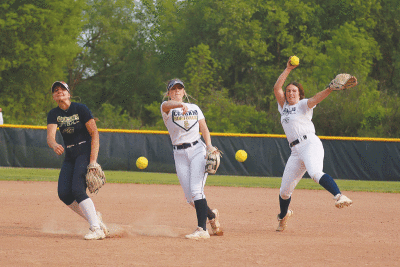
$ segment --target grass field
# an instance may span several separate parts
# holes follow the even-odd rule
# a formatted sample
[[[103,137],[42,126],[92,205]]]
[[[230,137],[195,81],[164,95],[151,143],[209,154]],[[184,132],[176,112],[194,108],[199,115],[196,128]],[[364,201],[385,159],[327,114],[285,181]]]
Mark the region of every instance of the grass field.
[[[148,184],[179,184],[176,174],[161,173],[139,172],[113,171],[105,171],[107,179],[107,183],[125,183]],[[281,179],[276,177],[260,177],[238,176],[232,176],[210,175],[206,182],[208,186],[248,187],[273,188],[280,188]],[[23,181],[57,181],[59,173],[59,169],[45,169],[23,168],[14,168],[0,167],[0,180]],[[384,192],[385,193],[400,193],[400,182],[374,181],[340,180],[335,180],[342,191]],[[308,178],[303,178],[296,188],[298,189],[319,190],[324,190],[321,186]]]

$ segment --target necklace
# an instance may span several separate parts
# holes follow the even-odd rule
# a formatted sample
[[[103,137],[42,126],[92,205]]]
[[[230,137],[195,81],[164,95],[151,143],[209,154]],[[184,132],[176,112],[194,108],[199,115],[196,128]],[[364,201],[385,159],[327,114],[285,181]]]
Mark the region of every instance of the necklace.
[[[65,112],[69,112],[68,111],[72,103],[70,102],[69,101],[69,106],[67,102],[61,101],[57,104],[59,104],[59,108]],[[64,107],[67,106],[67,107],[66,109],[62,108]]]
[[[70,107],[69,105],[66,109],[64,109],[60,107],[59,107],[62,111],[67,112],[68,112],[68,111]]]

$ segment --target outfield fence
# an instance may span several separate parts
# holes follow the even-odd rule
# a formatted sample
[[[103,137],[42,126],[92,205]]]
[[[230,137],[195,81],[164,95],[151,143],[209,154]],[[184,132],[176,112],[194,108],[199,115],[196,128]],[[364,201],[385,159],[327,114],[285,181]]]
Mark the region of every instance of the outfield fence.
[[[400,139],[331,137],[320,136],[325,149],[324,172],[328,173],[336,179],[361,180],[400,181]],[[241,134],[211,133],[213,145],[218,147],[224,153],[217,174],[222,175],[253,176],[278,177],[282,176],[286,162],[290,154],[290,150],[285,135],[261,134]],[[175,173],[175,167],[171,142],[167,131],[116,130],[110,129],[99,129],[100,135],[100,149],[98,161],[105,170],[138,171],[135,163],[138,157],[145,156],[149,161],[148,167],[144,171],[148,172]],[[5,167],[60,168],[65,155],[58,156],[48,147],[46,139],[47,133],[47,128],[42,126],[32,126],[10,125],[0,125],[0,166]],[[249,154],[246,162],[240,163],[235,160],[235,152],[240,149],[244,150]],[[56,141],[63,144],[61,134],[57,130]]]

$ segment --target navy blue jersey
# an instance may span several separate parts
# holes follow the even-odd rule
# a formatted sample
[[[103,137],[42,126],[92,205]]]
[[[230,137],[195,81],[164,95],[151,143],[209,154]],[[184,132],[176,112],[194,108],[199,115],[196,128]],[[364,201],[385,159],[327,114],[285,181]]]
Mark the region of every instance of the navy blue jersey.
[[[58,107],[51,110],[48,114],[47,120],[47,124],[57,124],[62,135],[64,142],[65,146],[77,144],[83,141],[91,142],[91,137],[85,125],[90,119],[93,119],[93,115],[86,105],[80,103],[72,102],[67,112]]]

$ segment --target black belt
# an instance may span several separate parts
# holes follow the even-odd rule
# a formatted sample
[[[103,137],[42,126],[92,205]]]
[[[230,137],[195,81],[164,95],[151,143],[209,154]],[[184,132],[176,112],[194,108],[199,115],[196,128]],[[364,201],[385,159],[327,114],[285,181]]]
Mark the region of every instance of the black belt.
[[[301,140],[297,139],[295,140],[289,144],[290,148],[300,143],[300,141]],[[302,140],[306,140],[307,138],[307,137],[305,134],[302,138],[304,139]]]
[[[77,144],[70,145],[66,146],[66,148],[70,148],[75,146],[78,145],[85,143],[87,142],[85,141],[81,141],[83,142],[80,142]]]
[[[192,143],[184,143],[180,145],[177,145],[173,146],[174,149],[179,150],[188,148],[193,146],[197,144],[198,142],[199,141],[195,141]]]

